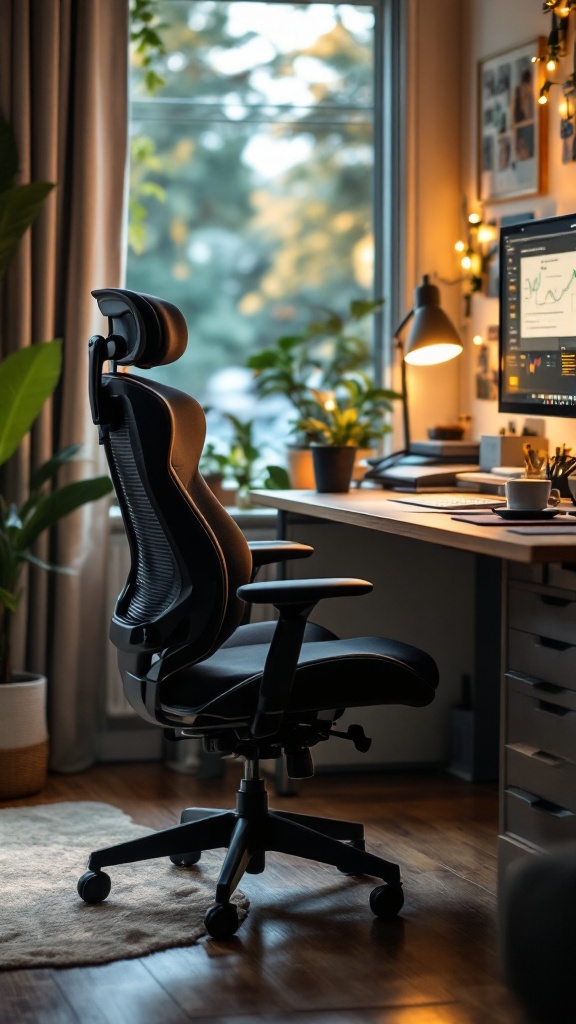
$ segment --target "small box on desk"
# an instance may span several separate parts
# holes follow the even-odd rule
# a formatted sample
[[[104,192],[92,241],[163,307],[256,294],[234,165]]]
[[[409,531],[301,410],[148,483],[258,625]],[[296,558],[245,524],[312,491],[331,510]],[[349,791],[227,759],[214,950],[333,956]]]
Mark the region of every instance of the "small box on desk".
[[[506,466],[522,466],[524,462],[523,445],[530,442],[531,447],[537,451],[542,450],[548,451],[548,438],[526,435],[510,435],[482,435],[480,441],[479,461],[481,470],[486,471],[495,467]]]

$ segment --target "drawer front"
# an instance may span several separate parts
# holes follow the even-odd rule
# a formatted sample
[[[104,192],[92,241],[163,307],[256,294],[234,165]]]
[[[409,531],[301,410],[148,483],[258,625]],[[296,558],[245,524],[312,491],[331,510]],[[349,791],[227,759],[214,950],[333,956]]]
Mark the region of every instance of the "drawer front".
[[[556,692],[548,692],[545,688],[522,681],[513,681],[508,677],[506,742],[511,745],[524,744],[576,764],[576,692],[558,688]]]
[[[521,789],[507,787],[504,793],[504,829],[507,834],[546,850],[554,843],[563,842],[576,842],[576,815],[568,810],[552,803],[547,802],[532,794]]]
[[[505,775],[506,785],[527,791],[536,796],[576,813],[576,765],[565,759],[553,755],[526,744],[507,744],[505,748]]]
[[[509,629],[508,668],[515,672],[572,690],[576,690],[576,646],[556,639],[529,633],[516,629]]]
[[[526,632],[576,644],[576,595],[559,596],[550,594],[543,590],[530,589],[512,585],[509,589],[509,623],[511,627]]]
[[[546,582],[545,573],[548,566],[541,564],[526,565],[521,563],[510,562],[508,572],[509,580],[515,580],[524,581],[537,584],[542,584]],[[576,590],[576,575],[575,573],[574,587]]]
[[[566,589],[576,593],[576,561],[573,563],[552,563],[545,567],[545,579],[548,585]]]

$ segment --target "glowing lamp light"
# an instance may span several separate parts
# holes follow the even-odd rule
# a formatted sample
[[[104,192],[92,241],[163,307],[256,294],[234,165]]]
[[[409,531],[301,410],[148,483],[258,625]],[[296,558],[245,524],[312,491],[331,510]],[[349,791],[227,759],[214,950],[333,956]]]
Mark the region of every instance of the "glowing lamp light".
[[[468,218],[469,223],[473,225],[478,225],[481,221],[481,216],[477,213],[471,213]]]
[[[466,247],[464,242],[460,240],[456,242],[454,247],[457,252],[464,252]]]
[[[483,343],[483,337],[478,334],[473,336],[472,341],[475,346],[481,346]]]

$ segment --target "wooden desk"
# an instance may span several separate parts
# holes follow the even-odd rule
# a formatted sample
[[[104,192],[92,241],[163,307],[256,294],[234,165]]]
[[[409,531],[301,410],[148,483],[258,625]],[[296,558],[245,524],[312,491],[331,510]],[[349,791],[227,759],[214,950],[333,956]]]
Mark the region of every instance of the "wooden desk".
[[[483,527],[455,521],[453,517],[463,513],[431,510],[399,502],[400,494],[382,490],[354,490],[346,494],[320,494],[310,491],[254,491],[251,497],[254,504],[272,507],[284,512],[344,523],[382,532],[510,561],[523,563],[576,562],[576,519],[569,519],[575,530],[574,535],[554,536],[550,526],[550,533],[526,535],[512,532],[513,522],[501,527]]]
[[[576,848],[576,533],[555,535],[553,525],[544,533],[513,532],[513,523],[483,527],[454,520],[458,512],[434,511],[394,501],[392,492],[364,490],[341,495],[299,491],[253,492],[253,503],[279,509],[285,527],[291,516],[340,524],[353,528],[391,536],[391,545],[418,545],[423,577],[437,545],[443,550],[444,575],[434,569],[439,597],[456,565],[449,557],[449,548],[469,555],[473,565],[475,648],[473,698],[478,747],[491,746],[490,724],[498,717],[494,697],[500,693],[501,721],[498,741],[501,815],[499,842],[499,872],[502,885],[511,861],[551,848],[558,842],[571,842]],[[393,599],[400,608],[398,623],[421,625],[413,606],[418,590],[411,582],[404,593],[394,592]],[[447,621],[439,651],[458,643],[458,633]],[[338,568],[346,546],[342,544],[332,551],[333,572],[346,575]],[[415,634],[411,641],[438,656],[432,642],[423,644]],[[372,565],[377,569],[379,552],[372,546]],[[486,763],[475,776],[473,765],[471,777],[481,781]],[[469,585],[463,585],[460,597],[465,605]],[[410,641],[410,635],[401,636],[392,628],[388,634]],[[373,578],[371,572],[348,572]],[[576,527],[575,519],[566,522]]]

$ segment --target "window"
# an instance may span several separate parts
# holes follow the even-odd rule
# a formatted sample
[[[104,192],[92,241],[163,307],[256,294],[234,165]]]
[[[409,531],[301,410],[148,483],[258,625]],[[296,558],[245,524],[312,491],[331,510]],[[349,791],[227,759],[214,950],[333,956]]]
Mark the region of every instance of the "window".
[[[220,2],[209,0],[159,0],[166,52],[158,67],[165,84],[153,95],[146,94],[143,69],[133,62],[131,89],[131,140],[130,217],[127,286],[171,299],[182,309],[190,329],[188,352],[177,364],[154,371],[155,376],[194,394],[203,404],[248,418],[258,413],[259,440],[276,433],[282,446],[289,414],[281,401],[270,398],[255,405],[248,355],[270,345],[280,335],[300,331],[318,306],[345,312],[350,299],[373,297],[375,4]]]

